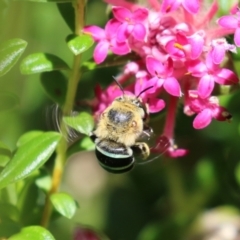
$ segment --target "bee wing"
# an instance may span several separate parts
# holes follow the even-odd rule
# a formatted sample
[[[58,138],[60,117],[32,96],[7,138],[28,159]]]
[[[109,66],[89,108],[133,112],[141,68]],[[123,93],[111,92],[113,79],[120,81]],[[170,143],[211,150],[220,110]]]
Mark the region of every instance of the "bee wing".
[[[66,133],[63,133],[60,126],[61,122],[61,118],[63,117],[61,109],[58,104],[54,104],[48,107],[47,106],[46,114],[47,124],[47,128],[53,130],[60,132],[66,138],[69,143],[75,142],[79,137],[79,134],[73,129],[68,126],[66,125],[68,124],[63,123],[64,125],[65,130],[64,132]],[[71,116],[75,116],[77,113],[72,111]]]
[[[158,154],[157,155],[153,157],[149,157],[149,158],[143,160],[143,159],[136,158],[136,164],[142,165],[153,161],[157,159],[163,155],[166,152],[170,145],[170,143],[169,139],[165,136],[160,136],[156,142],[156,145],[154,147],[150,148],[150,153],[154,154]]]

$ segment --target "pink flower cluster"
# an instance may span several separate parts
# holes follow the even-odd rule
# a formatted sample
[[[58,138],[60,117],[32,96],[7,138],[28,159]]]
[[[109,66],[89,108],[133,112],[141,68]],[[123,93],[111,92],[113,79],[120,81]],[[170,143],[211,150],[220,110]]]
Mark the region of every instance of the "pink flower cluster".
[[[167,107],[166,123],[163,134],[173,143],[177,104],[181,100],[184,104],[184,112],[188,115],[196,115],[193,124],[194,129],[202,129],[209,125],[213,118],[220,121],[229,120],[231,116],[225,108],[219,105],[217,97],[212,96],[215,85],[228,85],[237,84],[239,80],[234,72],[222,66],[227,59],[227,51],[236,52],[236,46],[240,47],[240,11],[235,6],[229,15],[221,17],[216,22],[209,23],[216,14],[218,9],[217,1],[213,1],[206,12],[206,2],[197,0],[162,0],[160,4],[159,0],[148,0],[148,8],[122,0],[104,0],[112,6],[113,18],[108,21],[104,29],[97,26],[85,26],[84,32],[92,35],[97,44],[94,51],[94,59],[97,64],[103,63],[107,56],[109,51],[116,55],[125,55],[133,52],[136,57],[127,63],[118,77],[119,83],[128,85],[126,90],[136,94],[150,86],[154,86],[141,96],[145,102],[149,104],[150,113],[158,112]],[[103,111],[121,91],[113,86],[103,91],[98,89],[96,95],[98,101],[93,110],[97,113]],[[169,149],[169,155],[174,157],[183,156],[187,152],[173,147],[174,142]],[[234,34],[234,44],[229,44],[224,37],[230,34]],[[129,80],[134,78],[134,82]]]

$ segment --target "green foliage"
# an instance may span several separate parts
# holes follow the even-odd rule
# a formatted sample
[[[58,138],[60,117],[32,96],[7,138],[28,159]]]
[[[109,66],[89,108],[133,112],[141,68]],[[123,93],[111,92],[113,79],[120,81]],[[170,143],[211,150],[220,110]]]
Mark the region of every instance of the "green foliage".
[[[0,142],[0,166],[5,166],[9,159],[11,158],[12,154],[10,149],[2,142]]]
[[[92,37],[89,35],[85,34],[79,35],[72,34],[67,37],[67,44],[69,48],[72,52],[74,55],[78,55],[86,51],[92,46],[94,42]]]
[[[66,124],[77,131],[81,133],[86,135],[90,135],[90,134],[94,127],[94,121],[92,116],[86,112],[82,112],[77,115],[69,117],[64,117],[63,119]]]
[[[183,239],[196,239],[205,238],[206,229],[200,229],[203,225],[216,219],[221,223],[221,228],[226,223],[240,222],[239,214],[240,156],[240,123],[239,102],[240,96],[238,86],[234,89],[227,86],[219,90],[226,95],[220,99],[229,110],[234,117],[231,124],[214,122],[206,129],[197,131],[192,128],[192,118],[188,118],[179,111],[176,123],[176,143],[189,149],[189,156],[175,160],[165,158],[161,156],[156,160],[143,165],[136,165],[132,172],[117,176],[103,172],[94,156],[95,145],[89,136],[95,127],[94,118],[87,108],[94,98],[93,91],[96,83],[103,88],[112,80],[112,75],[118,74],[119,68],[131,60],[139,60],[135,54],[120,56],[109,54],[104,62],[98,65],[93,61],[91,51],[93,40],[88,34],[76,35],[79,22],[75,20],[75,0],[32,0],[31,5],[25,0],[12,1],[0,0],[0,27],[1,31],[0,50],[0,139],[0,239],[19,240],[59,240],[72,239],[77,226],[81,234],[91,234],[101,239],[109,239],[93,228],[105,232],[112,239],[136,240]],[[92,0],[86,6],[85,24],[103,25],[107,20],[104,1]],[[162,131],[162,114],[151,116],[151,121],[156,129],[155,135]],[[58,107],[63,118],[50,113],[45,118],[43,113],[46,106],[53,105]],[[61,133],[48,131],[47,122],[52,122],[52,114],[57,123]],[[239,73],[239,48],[237,54],[232,54],[232,67]],[[231,2],[219,1],[221,11],[227,15]],[[55,210],[46,221],[46,207]],[[71,81],[75,81],[73,89],[69,92]],[[233,37],[229,36],[228,42],[233,43]],[[20,70],[23,75],[19,75],[18,60],[20,64]],[[38,4],[40,3],[57,3],[55,4]],[[238,225],[235,230],[240,230]]]
[[[25,143],[21,144],[17,151],[11,160],[6,166],[3,170],[0,175],[0,188],[4,187],[11,183],[18,181],[25,178],[38,169],[47,161],[54,151],[57,145],[57,144],[61,137],[61,135],[55,132],[48,132],[40,134],[34,137],[30,136],[27,141],[26,137],[24,140]]]
[[[34,240],[55,240],[51,233],[44,228],[39,226],[29,226],[31,227],[26,227],[21,230],[21,232],[9,238],[9,240]]]
[[[55,209],[63,216],[67,218],[71,219],[75,213],[77,208],[77,205],[75,201],[70,195],[65,193],[60,192],[51,195],[51,201]]]
[[[61,72],[57,71],[52,71],[54,72],[45,72],[41,74],[41,82],[47,94],[53,101],[62,106],[65,101],[67,85],[67,81],[65,77]]]
[[[23,59],[22,63],[21,61],[20,69],[22,74],[31,74],[43,72],[47,72],[57,70],[67,70],[69,69],[67,65],[63,60],[56,56],[52,54],[46,53],[36,53],[32,54]]]
[[[24,51],[27,45],[27,42],[21,39],[12,39],[7,41],[6,41],[1,44],[0,45],[0,77],[8,72],[16,63]]]
[[[0,92],[0,112],[3,111],[5,111],[10,110],[14,108],[18,105],[20,101],[18,96],[12,93],[8,92]]]

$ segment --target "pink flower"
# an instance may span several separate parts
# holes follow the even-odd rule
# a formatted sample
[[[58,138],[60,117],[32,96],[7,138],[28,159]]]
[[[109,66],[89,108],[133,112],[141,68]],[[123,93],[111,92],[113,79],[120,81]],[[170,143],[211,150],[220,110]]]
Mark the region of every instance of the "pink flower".
[[[153,87],[149,89],[141,94],[140,96],[143,101],[143,102],[147,103],[149,110],[150,113],[155,113],[161,111],[165,106],[165,102],[161,99],[157,98],[158,93],[155,86],[153,81],[149,80],[148,79],[148,75],[145,71],[145,75],[144,73],[136,75],[137,79],[135,83],[135,87],[134,92],[136,96],[138,96],[140,92],[152,86]]]
[[[218,19],[218,24],[224,28],[230,29],[234,29],[235,30],[234,37],[234,41],[237,46],[240,47],[240,11],[238,10],[236,10],[235,15],[230,15],[224,16]]]
[[[86,26],[83,31],[88,34],[91,34],[95,41],[99,42],[98,43],[94,51],[93,57],[96,63],[98,64],[104,61],[107,56],[109,48],[113,53],[114,53],[118,55],[124,55],[130,52],[131,51],[127,43],[123,42],[120,43],[116,41],[116,32],[120,25],[120,23],[113,19],[106,24],[105,29],[105,30],[97,26]]]
[[[166,91],[170,94],[177,97],[181,96],[181,91],[180,86],[177,80],[172,75],[173,70],[172,66],[172,62],[171,58],[168,58],[168,60],[165,65],[164,65],[153,57],[147,57],[146,62],[146,66],[149,72],[153,77],[152,79],[151,79],[158,88],[162,86],[163,86]]]
[[[185,114],[190,115],[194,115],[192,114],[197,113],[197,115],[194,120],[193,123],[193,127],[196,129],[201,129],[206,127],[211,123],[212,119],[213,118],[219,121],[229,121],[231,118],[231,114],[223,107],[219,106],[219,102],[217,98],[213,96],[212,97],[203,99],[199,95],[196,90],[190,90],[187,97],[185,106],[184,110]]]
[[[163,0],[162,2],[162,6],[161,11],[164,12],[170,12],[176,10],[182,3],[182,5],[186,11],[187,10],[189,13],[196,14],[198,12],[199,8],[199,1],[197,0]]]
[[[220,68],[220,66],[216,64],[213,63],[212,59],[210,54],[206,57],[205,63],[198,61],[198,60],[194,62],[189,63],[189,73],[190,71],[193,76],[200,78],[197,90],[198,90],[198,93],[201,98],[205,98],[209,97],[213,90],[215,83],[216,82],[223,85],[230,85],[238,83],[238,78],[231,70],[224,68]]]
[[[80,227],[75,231],[73,239],[76,240],[101,240],[102,238],[102,233],[101,235],[95,231],[89,228],[84,227]]]
[[[230,51],[236,53],[236,47],[234,45],[230,44],[228,44],[225,38],[220,38],[222,39],[216,39],[212,40],[212,46],[211,57],[214,64],[220,64],[223,60],[225,56],[226,51]]]
[[[132,12],[129,10],[125,8],[121,7],[113,7],[113,12],[114,16],[121,24],[117,31],[117,40],[120,42],[125,42],[131,34],[136,39],[140,41],[143,41],[146,34],[146,29],[143,23],[146,18],[147,18],[148,14],[148,10],[145,8],[139,8],[136,10]]]

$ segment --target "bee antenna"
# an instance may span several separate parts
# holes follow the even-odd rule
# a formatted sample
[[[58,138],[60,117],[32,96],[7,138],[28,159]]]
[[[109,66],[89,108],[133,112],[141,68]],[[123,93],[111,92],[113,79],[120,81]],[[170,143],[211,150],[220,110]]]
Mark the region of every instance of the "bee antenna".
[[[149,89],[153,87],[154,86],[149,86],[151,87],[148,87],[142,90],[137,96],[137,98],[143,93]]]
[[[122,86],[121,85],[114,76],[112,76],[114,80],[117,84],[121,90],[124,96],[124,90]]]

